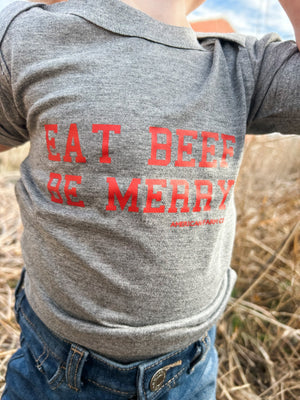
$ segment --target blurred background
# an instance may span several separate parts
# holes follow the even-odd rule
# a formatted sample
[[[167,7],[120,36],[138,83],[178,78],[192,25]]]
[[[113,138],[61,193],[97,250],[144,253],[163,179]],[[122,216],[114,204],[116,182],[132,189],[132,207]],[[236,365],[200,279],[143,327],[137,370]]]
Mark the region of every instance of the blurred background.
[[[285,40],[294,39],[293,28],[287,16],[277,0],[207,0],[204,4],[196,10],[189,16],[192,21],[194,18],[205,19],[218,19],[223,18],[228,21],[236,32],[249,35],[260,37],[265,34],[271,32],[276,32]]]
[[[217,344],[220,361],[217,400],[300,400],[300,394],[300,156],[300,137],[286,136],[275,133],[261,137],[247,136],[243,161],[235,192],[238,220],[235,244],[231,265],[238,272],[238,280],[227,309],[218,327]],[[29,144],[0,154],[0,396],[4,386],[6,366],[9,359],[19,346],[19,329],[13,315],[14,291],[23,263],[20,246],[22,226],[14,193],[14,186],[19,177],[19,165],[28,154]],[[189,16],[195,30],[235,32],[259,36],[274,30],[284,39],[293,39],[293,29],[277,0],[209,0]],[[0,9],[4,7],[11,0],[0,0]]]

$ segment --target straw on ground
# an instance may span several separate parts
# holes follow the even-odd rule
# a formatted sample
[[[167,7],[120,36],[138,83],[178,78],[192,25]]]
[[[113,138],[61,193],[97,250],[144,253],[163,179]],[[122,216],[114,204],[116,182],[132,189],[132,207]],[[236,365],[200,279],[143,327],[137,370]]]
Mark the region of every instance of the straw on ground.
[[[236,189],[236,198],[238,223],[232,265],[238,274],[238,280],[226,312],[218,327],[217,345],[220,361],[218,384],[218,400],[295,400],[300,398],[300,271],[299,267],[300,253],[300,178],[299,174],[300,160],[299,154],[300,140],[294,137],[275,136],[248,139],[243,163]],[[20,247],[20,239],[22,227],[14,194],[14,184],[18,178],[17,168],[21,158],[25,156],[27,149],[18,149],[0,156],[0,394],[3,389],[7,362],[19,345],[19,329],[13,315],[14,291],[23,263]]]

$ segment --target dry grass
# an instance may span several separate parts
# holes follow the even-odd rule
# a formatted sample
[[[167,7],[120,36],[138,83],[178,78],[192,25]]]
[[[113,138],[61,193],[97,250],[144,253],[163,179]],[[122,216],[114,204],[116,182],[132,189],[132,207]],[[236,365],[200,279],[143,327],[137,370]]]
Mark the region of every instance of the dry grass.
[[[220,359],[218,400],[292,400],[300,398],[300,273],[299,269],[300,251],[300,160],[299,156],[300,144],[299,138],[274,136],[249,139],[238,184],[236,190],[236,198],[238,213],[238,225],[232,264],[239,276],[232,298],[225,314],[219,325],[217,343]],[[14,170],[26,150],[17,150],[0,156],[0,229],[0,395],[4,384],[4,377],[7,361],[18,345],[18,328],[13,315],[13,289],[16,284],[22,264],[19,241],[22,228],[14,196],[14,184],[18,175]],[[15,156],[14,166],[11,161],[13,152]]]
[[[26,149],[16,149],[0,155],[0,396],[4,385],[4,376],[7,362],[18,346],[19,338],[19,328],[15,321],[13,311],[14,295],[14,291],[20,272],[22,264],[22,258],[20,246],[20,238],[22,230],[22,226],[16,201],[14,194],[14,184],[18,178],[18,172],[14,169],[19,165],[22,154],[26,153]],[[8,162],[11,155],[12,163]]]
[[[236,192],[236,198],[238,213],[238,225],[232,263],[239,276],[232,300],[219,326],[218,347],[220,358],[219,389],[218,400],[254,400],[258,399],[279,400],[300,399],[300,273],[299,269],[300,251],[300,161],[299,157],[300,143],[299,138],[284,138],[280,136],[269,137],[251,138],[248,144]]]

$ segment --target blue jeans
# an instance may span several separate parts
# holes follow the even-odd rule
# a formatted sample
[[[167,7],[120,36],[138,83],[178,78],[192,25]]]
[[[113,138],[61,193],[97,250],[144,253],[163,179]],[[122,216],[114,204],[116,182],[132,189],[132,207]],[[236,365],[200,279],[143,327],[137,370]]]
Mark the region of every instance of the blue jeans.
[[[6,378],[6,386],[1,400],[126,400],[157,400],[216,400],[216,380],[218,364],[217,353],[214,346],[215,334],[215,326],[205,336],[186,348],[155,358],[128,364],[122,364],[104,357],[99,354],[58,337],[47,328],[30,307],[21,283],[16,291],[16,304],[15,309],[18,322],[21,327],[21,346],[9,361]]]

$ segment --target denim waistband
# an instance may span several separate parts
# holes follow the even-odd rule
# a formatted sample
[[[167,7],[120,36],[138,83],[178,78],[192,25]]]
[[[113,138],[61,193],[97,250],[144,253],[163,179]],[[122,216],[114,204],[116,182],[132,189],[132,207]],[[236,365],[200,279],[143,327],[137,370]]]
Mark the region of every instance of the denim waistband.
[[[148,399],[154,400],[175,386],[182,375],[191,372],[200,359],[204,360],[209,347],[212,330],[196,342],[185,348],[153,359],[126,364],[122,364],[101,355],[57,336],[39,319],[32,309],[26,297],[24,289],[19,285],[16,291],[16,304],[15,308],[17,319],[22,329],[21,342],[25,341],[35,361],[37,368],[46,375],[50,387],[54,390],[62,384],[67,384],[70,389],[76,392],[81,391],[84,385],[94,385],[104,390],[134,399]]]

